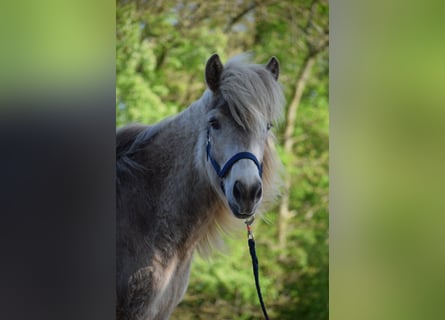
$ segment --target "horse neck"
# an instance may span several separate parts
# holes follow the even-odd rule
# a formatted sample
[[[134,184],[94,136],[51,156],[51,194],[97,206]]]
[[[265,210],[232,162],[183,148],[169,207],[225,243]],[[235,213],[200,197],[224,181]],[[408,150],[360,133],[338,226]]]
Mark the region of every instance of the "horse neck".
[[[214,215],[221,211],[222,203],[210,183],[207,170],[205,147],[206,141],[206,125],[204,105],[206,98],[205,96],[167,122],[163,130],[169,142],[165,151],[171,154],[171,162],[168,177],[169,194],[174,201],[170,201],[169,211],[173,213],[169,218],[172,224],[184,226],[177,233],[184,233],[180,236],[185,244],[194,249],[197,244],[207,232]]]
[[[205,134],[206,122],[203,118],[204,113],[201,107],[198,103],[194,103],[182,112],[166,123],[163,130],[166,136],[166,140],[169,144],[166,151],[173,155],[172,159],[173,165],[172,170],[178,171],[174,174],[182,178],[177,185],[179,186],[192,180],[207,181],[208,179],[205,169],[205,148],[206,138]]]

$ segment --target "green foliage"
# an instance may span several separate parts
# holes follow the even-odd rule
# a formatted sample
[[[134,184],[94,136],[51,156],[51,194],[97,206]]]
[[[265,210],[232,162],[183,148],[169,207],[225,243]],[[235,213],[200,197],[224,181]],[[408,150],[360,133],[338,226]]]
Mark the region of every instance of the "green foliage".
[[[278,139],[277,150],[290,180],[289,207],[292,216],[287,222],[286,247],[280,247],[278,239],[280,218],[277,206],[265,215],[265,221],[259,221],[254,225],[260,268],[260,280],[264,297],[271,319],[300,319],[319,320],[328,318],[328,201],[329,179],[328,175],[329,123],[328,100],[328,50],[320,45],[327,33],[328,19],[327,1],[289,1],[269,2],[237,1],[236,5],[225,0],[182,2],[168,0],[164,1],[118,1],[116,11],[117,26],[116,39],[116,115],[117,127],[133,122],[153,123],[182,110],[202,95],[205,88],[203,72],[206,60],[213,52],[218,52],[223,60],[240,52],[253,51],[255,62],[264,63],[273,55],[279,57],[281,68],[280,78],[288,103],[292,100],[304,64],[311,55],[316,56],[316,60],[307,79],[292,132],[293,146],[291,153],[283,151],[285,122],[274,129]],[[189,288],[184,300],[174,312],[172,319],[261,319],[262,315],[256,293],[245,232],[243,231],[226,240],[229,251],[225,254],[217,253],[209,262],[196,256],[192,268]]]
[[[168,88],[164,85],[157,82],[155,71],[156,63],[156,57],[154,53],[154,46],[149,40],[142,37],[143,26],[138,16],[135,6],[131,4],[117,7],[117,33],[116,56],[116,113],[117,125],[120,126],[130,122],[140,122],[149,123],[158,121],[164,117],[177,111],[175,107],[162,102],[161,96],[168,92]]]

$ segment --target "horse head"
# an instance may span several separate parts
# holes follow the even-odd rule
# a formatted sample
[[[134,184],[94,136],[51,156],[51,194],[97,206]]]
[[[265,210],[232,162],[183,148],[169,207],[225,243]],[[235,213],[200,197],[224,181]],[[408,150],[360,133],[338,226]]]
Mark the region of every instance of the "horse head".
[[[207,143],[206,147],[207,163],[207,169],[212,182],[219,193],[226,201],[235,217],[245,219],[253,216],[263,199],[263,159],[270,128],[277,117],[277,113],[274,108],[282,97],[276,94],[278,86],[279,64],[276,58],[272,57],[264,67],[255,64],[256,68],[234,68],[229,65],[225,68],[222,64],[218,55],[214,54],[207,62],[205,72],[206,82],[212,94],[207,111]]]

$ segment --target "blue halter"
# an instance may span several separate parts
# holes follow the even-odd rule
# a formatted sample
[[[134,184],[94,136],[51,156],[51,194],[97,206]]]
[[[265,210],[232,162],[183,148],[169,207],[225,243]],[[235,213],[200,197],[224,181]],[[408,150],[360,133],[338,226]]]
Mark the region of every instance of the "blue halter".
[[[231,157],[224,165],[221,169],[221,167],[211,154],[210,133],[208,127],[207,134],[207,144],[206,148],[207,154],[207,160],[209,160],[214,168],[218,176],[222,179],[226,176],[228,172],[234,164],[238,161],[242,159],[249,159],[253,161],[258,169],[259,175],[262,179],[262,166],[259,162],[255,155],[249,152],[240,152]]]

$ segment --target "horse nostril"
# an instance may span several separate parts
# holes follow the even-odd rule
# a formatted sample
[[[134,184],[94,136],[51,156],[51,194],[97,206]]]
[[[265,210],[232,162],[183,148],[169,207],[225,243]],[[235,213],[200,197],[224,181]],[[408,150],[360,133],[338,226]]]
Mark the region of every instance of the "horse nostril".
[[[252,194],[254,195],[253,199],[256,201],[261,198],[262,194],[262,185],[260,181],[257,185],[252,188]]]
[[[261,198],[262,194],[262,186],[261,182],[259,182],[248,187],[247,187],[241,182],[237,180],[234,184],[233,189],[233,195],[235,199],[239,202],[244,202],[246,201],[250,203],[254,203],[256,202]]]
[[[244,191],[244,187],[243,187],[242,183],[237,180],[238,181],[235,181],[233,189],[233,194],[236,200],[239,201],[240,201],[241,198]]]

